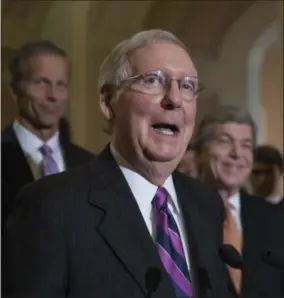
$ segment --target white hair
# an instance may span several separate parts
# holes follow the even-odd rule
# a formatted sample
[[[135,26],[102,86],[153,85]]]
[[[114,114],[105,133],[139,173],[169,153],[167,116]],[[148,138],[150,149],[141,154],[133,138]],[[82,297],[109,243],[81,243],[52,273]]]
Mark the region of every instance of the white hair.
[[[119,43],[111,52],[105,59],[101,65],[99,75],[98,82],[98,86],[100,90],[106,85],[110,85],[119,86],[123,80],[128,78],[133,75],[131,66],[129,60],[131,54],[136,50],[145,47],[150,44],[154,43],[165,42],[171,43],[179,46],[188,52],[188,50],[184,43],[183,43],[173,34],[167,31],[156,29],[151,30],[143,31],[137,33],[131,37]]]
[[[220,124],[224,124],[230,122],[241,124],[246,124],[250,126],[252,131],[254,145],[256,144],[257,132],[257,128],[255,123],[251,115],[246,108],[242,107],[226,105],[218,105],[215,109],[206,114],[199,124],[196,130],[196,138],[194,142],[194,149],[197,154],[201,154],[202,151],[211,140],[214,136],[216,125]]]

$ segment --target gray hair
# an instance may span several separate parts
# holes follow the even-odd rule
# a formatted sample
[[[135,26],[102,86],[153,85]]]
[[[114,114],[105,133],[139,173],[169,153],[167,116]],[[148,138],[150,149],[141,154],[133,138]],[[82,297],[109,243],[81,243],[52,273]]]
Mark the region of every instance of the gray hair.
[[[244,108],[233,106],[226,106],[220,105],[213,111],[205,116],[201,121],[197,128],[194,144],[195,149],[198,155],[201,153],[203,148],[211,141],[215,131],[217,124],[224,124],[230,122],[241,124],[247,124],[252,128],[253,141],[254,147],[256,143],[257,129],[255,123],[252,117],[248,111]]]
[[[122,81],[128,78],[133,75],[133,71],[129,59],[132,53],[138,49],[145,47],[148,45],[153,43],[166,42],[178,45],[182,48],[188,53],[188,48],[173,34],[167,31],[156,29],[151,30],[143,31],[137,33],[128,39],[125,40],[118,44],[105,59],[102,64],[100,68],[99,76],[98,81],[98,86],[101,92],[103,86],[109,85],[118,86],[120,85]]]

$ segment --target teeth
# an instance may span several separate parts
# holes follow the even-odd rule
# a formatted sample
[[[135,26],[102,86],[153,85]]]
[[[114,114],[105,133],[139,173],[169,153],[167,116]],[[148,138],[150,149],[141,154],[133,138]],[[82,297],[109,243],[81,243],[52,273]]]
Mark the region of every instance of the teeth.
[[[174,132],[172,130],[164,128],[155,128],[155,130],[159,131],[159,132],[164,134],[167,135],[174,135]]]

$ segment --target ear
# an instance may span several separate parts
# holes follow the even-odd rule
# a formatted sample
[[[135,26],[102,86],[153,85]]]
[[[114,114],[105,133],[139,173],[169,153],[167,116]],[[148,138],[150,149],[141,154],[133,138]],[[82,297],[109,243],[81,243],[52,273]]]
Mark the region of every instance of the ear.
[[[105,119],[108,121],[108,122],[113,120],[114,118],[114,114],[113,109],[111,105],[112,94],[111,93],[103,92],[100,95],[100,107]]]

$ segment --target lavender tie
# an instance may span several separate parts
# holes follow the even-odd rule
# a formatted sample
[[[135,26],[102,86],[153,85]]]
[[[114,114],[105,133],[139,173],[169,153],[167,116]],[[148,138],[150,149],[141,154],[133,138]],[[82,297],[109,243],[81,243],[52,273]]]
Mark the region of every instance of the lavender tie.
[[[43,157],[41,167],[42,176],[47,176],[53,174],[60,172],[59,171],[58,167],[55,161],[52,156],[52,149],[46,144],[39,148],[39,150]]]
[[[165,188],[159,188],[152,202],[155,214],[156,222],[156,241],[160,258],[165,268],[171,279],[175,292],[177,298],[193,298],[193,289],[190,282],[189,272],[187,266],[185,256],[179,231],[176,223],[168,208],[167,202],[168,194]]]

